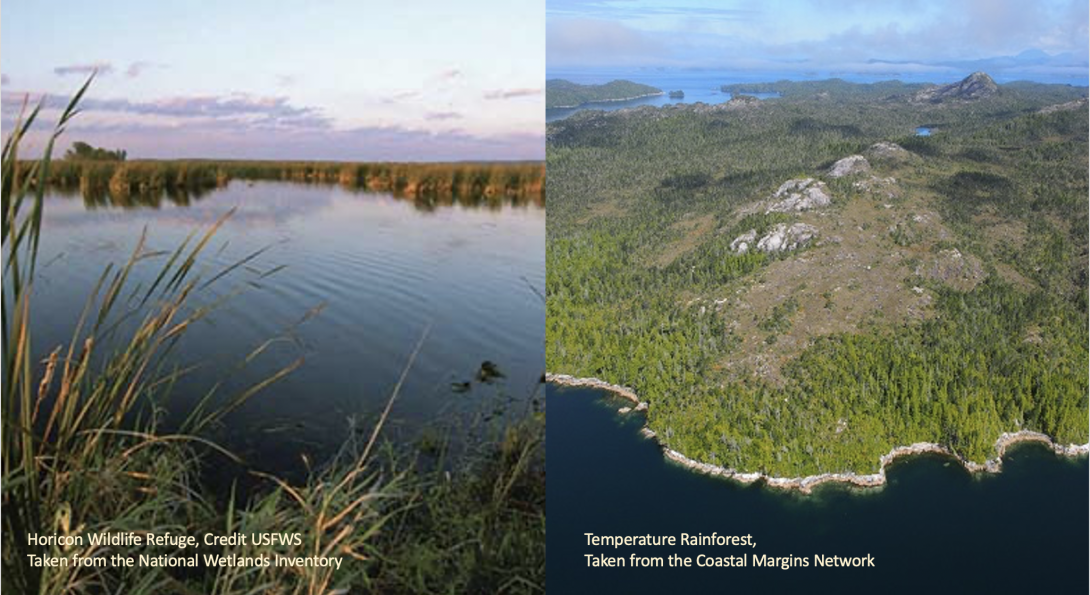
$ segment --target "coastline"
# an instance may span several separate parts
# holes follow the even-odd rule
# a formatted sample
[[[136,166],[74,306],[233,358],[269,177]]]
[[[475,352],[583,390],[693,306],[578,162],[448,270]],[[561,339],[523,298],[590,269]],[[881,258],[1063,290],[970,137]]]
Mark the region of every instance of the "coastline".
[[[649,93],[630,97],[610,99],[595,100],[573,105],[555,106],[545,108],[547,109],[574,109],[588,106],[599,103],[604,103],[628,101],[649,97],[661,96],[666,94],[663,90],[656,93]]]
[[[727,478],[746,484],[762,480],[770,487],[799,491],[804,494],[811,494],[814,488],[825,483],[846,483],[853,486],[869,488],[883,486],[887,482],[886,469],[899,458],[931,453],[945,455],[955,460],[971,473],[999,473],[1002,469],[1002,458],[1011,446],[1024,442],[1037,442],[1047,445],[1058,455],[1076,457],[1090,455],[1090,443],[1081,445],[1068,445],[1056,444],[1048,435],[1027,430],[1015,432],[1003,432],[995,442],[996,458],[988,459],[982,464],[961,457],[945,446],[936,443],[922,442],[896,447],[880,458],[879,472],[868,474],[844,473],[828,473],[799,477],[778,477],[759,472],[743,472],[697,461],[665,446],[659,441],[664,457],[699,473]],[[611,384],[596,378],[577,378],[569,375],[546,372],[546,381],[561,386],[596,388],[610,392],[637,404],[636,410],[643,410],[648,407],[631,388]],[[657,439],[656,433],[645,425],[640,432],[646,437]]]

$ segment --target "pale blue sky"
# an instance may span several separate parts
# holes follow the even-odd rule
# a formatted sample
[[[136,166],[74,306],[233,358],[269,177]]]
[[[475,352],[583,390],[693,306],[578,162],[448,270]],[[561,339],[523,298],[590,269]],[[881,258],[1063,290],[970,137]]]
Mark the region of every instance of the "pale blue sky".
[[[694,67],[787,73],[809,71],[886,72],[891,61],[899,72],[942,75],[963,70],[966,62],[979,61],[979,66],[1010,71],[1010,77],[996,71],[1000,78],[1025,78],[1086,84],[1090,43],[1087,0],[675,0],[547,0],[547,60],[549,70],[601,67]],[[994,60],[1021,55],[1020,60]]]
[[[79,118],[67,136],[130,149],[130,155],[156,157],[193,156],[322,159],[535,159],[544,157],[544,2],[540,0],[505,2],[495,0],[372,2],[189,1],[185,2],[7,0],[0,21],[0,71],[3,75],[4,128],[9,127],[22,94],[65,96],[76,89],[93,66],[100,70]]]

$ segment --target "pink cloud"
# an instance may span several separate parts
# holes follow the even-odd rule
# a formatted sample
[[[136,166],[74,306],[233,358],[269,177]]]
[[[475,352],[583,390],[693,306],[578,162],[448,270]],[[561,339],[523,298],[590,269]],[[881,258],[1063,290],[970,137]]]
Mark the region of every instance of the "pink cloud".
[[[513,89],[502,89],[489,91],[484,94],[484,98],[488,100],[507,99],[542,95],[544,92],[544,88],[517,88]]]

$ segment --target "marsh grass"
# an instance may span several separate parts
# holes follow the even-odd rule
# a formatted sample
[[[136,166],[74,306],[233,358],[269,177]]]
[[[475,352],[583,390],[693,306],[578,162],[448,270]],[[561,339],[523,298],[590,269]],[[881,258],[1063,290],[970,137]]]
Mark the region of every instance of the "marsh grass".
[[[200,160],[158,160],[106,161],[66,159],[54,162],[44,177],[39,175],[35,180],[56,188],[79,191],[83,196],[98,201],[106,199],[123,204],[141,197],[195,193],[226,185],[231,180],[263,180],[335,184],[351,189],[390,193],[402,198],[473,205],[497,201],[534,202],[542,203],[544,199],[544,166],[539,163],[365,163],[339,162]],[[19,163],[20,169],[32,169],[33,163]]]
[[[173,365],[170,353],[196,322],[214,311],[222,299],[201,305],[196,298],[207,285],[224,282],[239,266],[228,266],[206,279],[197,264],[224,218],[169,253],[149,252],[141,238],[125,264],[103,270],[68,341],[38,361],[31,331],[35,270],[45,191],[56,175],[71,180],[71,170],[55,167],[50,154],[90,83],[88,79],[63,112],[38,161],[19,161],[19,144],[39,115],[40,105],[25,113],[4,144],[2,164],[3,236],[2,545],[3,579],[12,592],[45,594],[78,592],[209,593],[487,592],[535,592],[544,590],[544,417],[510,425],[501,436],[451,464],[426,469],[378,438],[401,388],[398,382],[383,414],[368,434],[353,435],[336,457],[312,471],[300,486],[265,475],[265,488],[248,498],[218,498],[201,480],[200,469],[214,457],[237,458],[203,437],[229,413],[302,363],[298,359],[231,396],[209,391],[174,433],[161,432],[160,416],[175,383],[186,371]],[[41,567],[30,564],[28,555],[99,557],[131,552],[91,546],[31,546],[24,536],[127,532],[194,535],[242,532],[300,533],[303,546],[241,546],[222,549],[222,555],[342,556],[342,568],[200,568],[184,571],[144,567]],[[89,163],[94,181],[83,171],[78,183],[132,188],[133,169],[108,171]],[[135,268],[158,266],[148,286],[130,287]],[[195,179],[186,170],[158,170],[163,180]],[[261,355],[264,345],[241,359],[247,362]],[[175,555],[190,553],[164,550],[145,553]]]
[[[450,470],[437,467],[425,475],[408,497],[408,509],[393,519],[392,528],[379,538],[379,548],[383,556],[375,573],[375,581],[393,592],[432,593],[537,593],[545,591],[545,496],[544,417],[532,416],[504,428],[499,439],[480,443],[476,451]]]

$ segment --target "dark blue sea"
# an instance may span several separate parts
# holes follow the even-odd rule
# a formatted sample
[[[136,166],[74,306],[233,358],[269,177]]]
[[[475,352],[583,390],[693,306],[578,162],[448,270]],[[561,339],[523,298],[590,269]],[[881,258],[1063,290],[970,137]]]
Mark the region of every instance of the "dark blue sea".
[[[697,474],[664,459],[658,444],[638,434],[644,420],[640,414],[619,415],[616,409],[630,403],[596,390],[548,386],[549,591],[553,593],[788,593],[792,592],[959,593],[1086,593],[1090,555],[1088,536],[1090,485],[1087,458],[1060,458],[1041,445],[1027,444],[1010,449],[1001,474],[974,477],[951,459],[926,455],[898,462],[889,468],[886,487],[863,490],[834,485],[822,486],[809,496]],[[597,535],[750,535],[756,546],[588,547],[587,532]],[[596,568],[587,566],[586,554],[628,557],[634,553],[644,557],[690,556],[693,567]],[[872,558],[875,567],[815,567],[814,555]],[[751,565],[744,567],[696,567],[696,556],[744,556]],[[788,567],[752,567],[756,555],[788,559]],[[807,559],[809,566],[792,565],[797,557]]]

